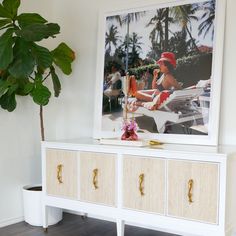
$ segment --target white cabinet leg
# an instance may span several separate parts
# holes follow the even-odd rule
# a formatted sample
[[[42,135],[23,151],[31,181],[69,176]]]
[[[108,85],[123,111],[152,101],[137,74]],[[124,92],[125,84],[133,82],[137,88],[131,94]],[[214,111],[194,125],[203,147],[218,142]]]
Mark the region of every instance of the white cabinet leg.
[[[118,220],[116,221],[117,227],[117,236],[124,236],[125,222],[122,220]]]
[[[42,209],[42,220],[44,232],[47,232],[48,226],[48,207],[47,206],[43,206]]]

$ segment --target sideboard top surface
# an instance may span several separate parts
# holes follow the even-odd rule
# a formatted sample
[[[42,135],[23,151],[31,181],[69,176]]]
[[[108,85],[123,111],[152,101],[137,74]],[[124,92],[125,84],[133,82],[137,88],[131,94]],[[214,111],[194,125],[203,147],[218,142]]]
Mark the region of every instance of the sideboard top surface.
[[[98,151],[102,151],[103,149],[107,151],[118,152],[128,152],[126,151],[138,152],[145,153],[143,152],[152,153],[163,154],[167,152],[181,153],[192,154],[202,154],[211,155],[211,154],[215,155],[224,156],[228,154],[236,153],[236,146],[210,146],[179,144],[169,144],[155,145],[151,146],[149,145],[141,147],[131,146],[114,145],[110,145],[100,144],[99,140],[91,138],[79,138],[81,139],[61,140],[56,140],[46,141],[42,142],[44,147],[53,148],[71,149],[74,150],[79,149],[84,149],[84,150],[92,148]]]

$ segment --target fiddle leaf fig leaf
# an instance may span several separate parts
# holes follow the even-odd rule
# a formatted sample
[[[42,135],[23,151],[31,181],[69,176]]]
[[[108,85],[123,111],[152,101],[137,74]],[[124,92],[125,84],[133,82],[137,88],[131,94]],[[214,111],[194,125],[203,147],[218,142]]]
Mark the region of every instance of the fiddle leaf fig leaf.
[[[22,78],[24,79],[20,78],[22,79],[17,79],[18,85],[18,89],[17,87],[16,94],[18,95],[25,96],[29,94],[33,89],[34,87],[34,83],[29,82],[28,78]]]
[[[10,95],[7,93],[4,94],[4,95],[0,97],[0,104],[2,108],[10,112],[11,112],[16,108],[16,104],[15,93],[11,93]]]
[[[13,31],[12,29],[8,29],[7,31],[0,36],[0,69],[6,69],[11,62],[12,62],[13,58],[13,48],[14,41],[12,35],[13,35]]]
[[[53,61],[53,60],[52,56],[50,52],[47,48],[40,46],[36,44],[33,44],[31,48],[33,55],[36,61],[37,66],[43,69],[43,70],[50,67],[52,65]]]
[[[30,93],[33,89],[34,88],[34,84],[30,82],[28,82],[23,88],[24,95],[25,93],[26,95]]]
[[[7,18],[12,19],[12,16],[10,12],[1,4],[0,5],[0,17],[3,18]]]
[[[17,83],[16,79],[10,76],[9,76],[7,80],[8,84],[8,89],[7,94],[10,95],[16,91],[18,87],[18,83]]]
[[[12,64],[10,65],[9,70],[10,74],[14,77],[16,78],[27,77],[31,74],[34,68],[35,64],[35,60],[30,50],[30,48],[31,44],[19,38],[18,38],[14,46],[14,60]]]
[[[26,26],[20,30],[18,30],[16,31],[16,35],[23,38],[27,41],[40,41],[43,39],[50,37],[55,37],[53,36],[60,33],[60,28],[58,24],[51,23],[47,24],[38,23],[34,23]]]
[[[16,17],[18,9],[20,5],[20,0],[3,0],[3,3],[2,4],[5,9],[10,13],[12,19],[14,19]]]
[[[11,20],[9,19],[1,19],[0,22],[0,28],[6,25],[11,23]]]
[[[7,80],[6,80],[8,85],[8,89],[7,94],[10,95],[14,93],[15,93],[19,86],[18,80],[11,76],[8,76]]]
[[[25,96],[30,95],[35,103],[39,105],[44,106],[48,104],[51,94],[48,84],[44,83],[46,79],[51,79],[53,87],[54,96],[58,97],[61,91],[61,85],[60,80],[55,70],[58,66],[63,73],[69,75],[72,71],[71,65],[75,58],[75,54],[73,50],[64,43],[60,44],[52,51],[36,43],[50,37],[55,38],[60,32],[60,26],[55,23],[50,23],[40,15],[36,13],[20,13],[18,16],[18,10],[22,0],[2,0],[0,3],[0,107],[9,111],[13,111],[16,107],[16,95]]]
[[[10,95],[14,93],[16,93],[14,92],[18,89],[19,85],[16,83],[15,83],[11,85],[8,90],[8,94]]]
[[[36,85],[37,86],[38,85],[42,85],[43,82],[43,78],[42,74],[39,73],[35,73],[35,77],[34,82]]]
[[[19,25],[22,29],[23,28],[27,26],[32,24],[39,23],[43,24],[47,22],[48,21],[43,18],[43,17],[36,13],[23,13],[18,16],[17,16],[16,20],[18,20]]]
[[[56,73],[55,74],[55,69],[53,68],[51,68],[51,76],[53,84],[54,92],[54,96],[57,97],[58,97],[61,91],[61,84],[59,79]]]
[[[8,89],[9,84],[8,83],[6,80],[0,80],[0,97],[6,93]]]
[[[47,105],[51,96],[51,93],[47,87],[41,84],[37,84],[39,85],[36,85],[34,89],[32,90],[31,95],[33,98],[33,100],[36,104],[44,106]]]
[[[6,94],[7,92],[8,96],[14,93],[16,93],[17,90],[19,86],[19,80],[17,80],[11,76],[7,76],[9,77],[5,80],[0,80],[0,97],[5,94]]]
[[[54,63],[61,69],[64,74],[69,75],[72,71],[71,64],[75,59],[75,54],[73,50],[64,43],[62,43],[50,53],[52,53]]]

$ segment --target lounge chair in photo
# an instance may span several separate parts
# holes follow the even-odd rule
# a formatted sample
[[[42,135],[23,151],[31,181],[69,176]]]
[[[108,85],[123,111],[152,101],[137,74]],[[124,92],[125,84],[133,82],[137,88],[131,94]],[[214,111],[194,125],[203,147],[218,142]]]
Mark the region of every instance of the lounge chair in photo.
[[[139,106],[135,113],[136,113],[151,117],[153,118],[156,124],[158,132],[161,133],[165,132],[166,123],[169,122],[177,124],[178,123],[182,123],[203,118],[201,110],[195,105],[194,101],[204,92],[204,88],[195,88],[191,89],[176,90],[160,105],[158,110],[148,110],[147,108]]]

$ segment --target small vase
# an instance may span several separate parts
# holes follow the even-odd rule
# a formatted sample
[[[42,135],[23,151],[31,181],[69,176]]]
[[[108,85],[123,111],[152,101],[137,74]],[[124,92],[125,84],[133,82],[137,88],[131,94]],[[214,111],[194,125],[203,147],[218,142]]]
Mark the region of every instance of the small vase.
[[[125,130],[121,137],[121,140],[128,140],[133,141],[138,140],[138,137],[134,130],[130,130],[126,129]]]

